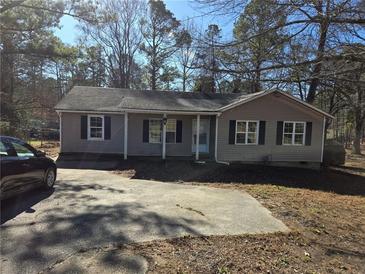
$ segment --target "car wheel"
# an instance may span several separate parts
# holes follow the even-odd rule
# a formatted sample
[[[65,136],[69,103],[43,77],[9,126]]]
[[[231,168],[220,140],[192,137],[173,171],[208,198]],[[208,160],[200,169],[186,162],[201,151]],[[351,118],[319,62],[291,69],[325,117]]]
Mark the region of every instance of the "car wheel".
[[[44,184],[46,188],[52,188],[56,179],[56,175],[55,170],[54,168],[49,168],[46,173],[45,176],[44,180]]]

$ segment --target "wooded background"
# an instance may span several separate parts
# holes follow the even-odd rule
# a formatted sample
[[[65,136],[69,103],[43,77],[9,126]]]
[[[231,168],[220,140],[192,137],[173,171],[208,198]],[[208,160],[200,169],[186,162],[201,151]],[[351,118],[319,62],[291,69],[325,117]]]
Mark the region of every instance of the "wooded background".
[[[178,20],[162,1],[128,0],[85,0],[81,1],[69,0],[48,1],[44,0],[2,0],[0,6],[1,50],[1,134],[24,137],[35,136],[46,129],[57,130],[57,115],[52,107],[75,85],[84,85],[139,89],[203,92],[217,92],[221,93],[242,92],[249,93],[275,88],[283,90],[336,116],[331,126],[327,125],[327,137],[352,145],[355,153],[360,153],[360,142],[364,135],[365,113],[365,0],[198,0],[193,3],[195,8],[202,11],[200,16],[224,17],[233,20],[232,39],[223,39],[220,24],[211,24],[202,29],[192,17]],[[54,33],[63,16],[71,16],[78,21],[79,38],[77,45],[65,45]]]

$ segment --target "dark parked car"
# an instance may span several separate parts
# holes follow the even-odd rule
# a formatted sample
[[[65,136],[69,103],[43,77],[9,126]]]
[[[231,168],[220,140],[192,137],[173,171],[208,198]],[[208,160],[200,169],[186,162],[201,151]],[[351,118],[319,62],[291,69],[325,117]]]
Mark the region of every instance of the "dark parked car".
[[[0,136],[0,160],[1,164],[0,175],[1,182],[0,189],[0,198],[5,199],[9,197],[25,191],[29,189],[41,186],[48,188],[52,188],[56,179],[57,170],[56,165],[53,160],[45,156],[44,152],[37,150],[23,141],[12,137]]]

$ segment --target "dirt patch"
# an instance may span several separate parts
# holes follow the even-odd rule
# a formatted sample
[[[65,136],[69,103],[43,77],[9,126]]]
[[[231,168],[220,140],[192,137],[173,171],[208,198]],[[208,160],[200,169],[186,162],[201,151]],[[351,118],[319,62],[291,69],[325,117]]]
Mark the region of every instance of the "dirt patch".
[[[197,166],[187,163],[130,163],[127,169],[132,178],[151,179],[166,181],[176,181],[194,184],[202,184],[220,188],[231,188],[247,192],[257,199],[294,232],[288,234],[282,233],[259,235],[224,236],[204,237],[187,237],[171,240],[129,245],[121,247],[149,259],[149,273],[365,273],[365,174],[357,169],[355,173],[353,168],[365,169],[365,157],[350,155],[348,162],[344,167],[326,169],[320,172],[308,170],[245,166],[219,166],[209,165]]]
[[[120,249],[112,247],[105,247],[103,248],[95,248],[79,250],[78,252],[71,254],[64,258],[57,261],[52,265],[40,272],[41,273],[122,273],[127,274],[142,273],[146,273],[148,266],[148,262],[142,257],[129,252],[120,252]]]
[[[320,171],[295,168],[261,166],[247,165],[232,165],[228,166],[219,164],[211,163],[202,165],[198,165],[188,161],[177,161],[170,160],[165,162],[134,159],[120,162],[118,169],[113,172],[122,176],[135,179],[154,180],[165,182],[170,182],[199,184],[203,183],[248,184],[274,185],[297,189],[299,188],[331,192],[347,195],[365,195],[365,174],[352,174],[347,167],[332,168],[327,168]]]
[[[346,155],[346,162],[344,166],[345,170],[346,168],[348,172],[353,172],[351,173],[359,174],[363,176],[365,176],[365,155],[363,154],[360,155],[351,153],[351,151],[350,150],[346,150],[347,154]],[[365,147],[365,145],[363,150],[364,152]]]
[[[256,198],[273,213],[273,215],[280,219],[293,230],[298,232],[298,238],[310,246],[304,251],[310,254],[310,261],[300,265],[301,272],[305,269],[309,270],[310,263],[315,261],[320,267],[315,271],[324,272],[334,272],[342,270],[361,273],[365,272],[365,254],[364,250],[365,242],[365,197],[350,196],[313,190],[289,188],[272,185],[231,185],[211,184],[214,186],[219,187],[240,189],[246,191]],[[287,243],[288,251],[292,252],[293,248],[288,240],[283,239],[283,244]],[[332,263],[337,261],[337,267]]]
[[[112,252],[129,253],[145,258],[148,262],[148,273],[364,273],[363,257],[359,254],[350,252],[346,250],[339,250],[319,244],[307,238],[301,232],[293,232],[288,234],[280,233],[264,235],[219,236],[203,237],[186,237],[162,241],[156,241],[123,245],[114,248]]]
[[[57,141],[46,141],[42,142],[38,141],[31,141],[30,144],[31,145],[35,148],[37,149],[45,152],[47,156],[52,157],[50,158],[55,158],[58,156],[60,148],[60,143]]]
[[[120,175],[126,178],[131,178],[135,176],[135,170],[133,169],[128,169],[124,170],[114,170],[113,173],[116,174]]]

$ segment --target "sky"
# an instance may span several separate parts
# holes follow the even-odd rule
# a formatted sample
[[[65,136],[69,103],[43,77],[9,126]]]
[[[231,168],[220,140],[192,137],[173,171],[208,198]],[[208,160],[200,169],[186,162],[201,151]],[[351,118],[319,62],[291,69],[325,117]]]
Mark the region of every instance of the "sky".
[[[232,36],[233,21],[228,19],[209,16],[202,16],[202,12],[192,1],[184,0],[165,0],[166,7],[173,13],[178,20],[184,20],[188,18],[193,18],[195,24],[200,28],[201,26],[204,30],[210,24],[218,24],[222,30],[222,34],[223,38],[228,38]],[[62,16],[60,24],[61,28],[55,30],[55,35],[57,36],[65,43],[72,45],[77,43],[78,29],[76,28],[77,22],[73,17],[69,16]]]

